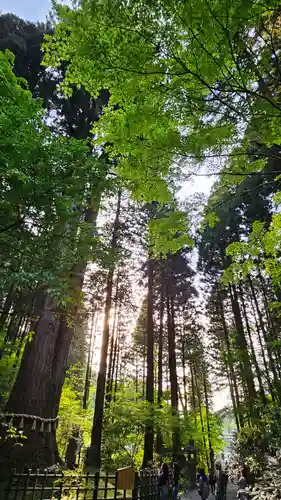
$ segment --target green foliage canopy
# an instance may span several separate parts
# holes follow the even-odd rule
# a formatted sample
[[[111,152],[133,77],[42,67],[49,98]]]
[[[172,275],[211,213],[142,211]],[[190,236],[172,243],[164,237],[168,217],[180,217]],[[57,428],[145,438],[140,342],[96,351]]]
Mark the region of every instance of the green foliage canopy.
[[[52,133],[45,122],[47,117],[40,100],[33,98],[24,81],[15,77],[12,71],[13,58],[10,53],[4,54],[0,51],[0,116],[1,182],[0,209],[1,213],[0,236],[1,270],[1,289],[4,294],[9,288],[15,286],[20,290],[35,284],[48,287],[54,296],[68,296],[68,273],[74,263],[83,256],[87,259],[91,254],[91,245],[88,228],[81,217],[88,199],[97,196],[97,192],[101,189],[106,167],[103,161],[91,157],[86,143]]]

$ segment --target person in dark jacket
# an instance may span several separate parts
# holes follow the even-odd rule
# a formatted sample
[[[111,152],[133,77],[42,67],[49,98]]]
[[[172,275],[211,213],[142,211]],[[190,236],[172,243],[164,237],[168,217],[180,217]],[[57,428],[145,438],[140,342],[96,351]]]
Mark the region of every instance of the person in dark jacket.
[[[209,474],[209,483],[211,490],[211,492],[214,496],[215,494],[216,477],[215,469],[210,469]]]
[[[216,465],[216,481],[215,496],[216,500],[225,500],[226,496],[226,490],[225,475],[223,471],[222,472],[222,467],[220,462],[219,461]]]
[[[204,469],[200,469],[199,472],[198,488],[198,492],[201,497],[202,500],[207,500],[209,496],[209,481],[204,471]]]
[[[173,489],[172,496],[172,500],[177,500],[177,498],[179,487],[179,483],[181,468],[179,463],[178,460],[175,460],[173,466],[173,484],[172,482]]]
[[[168,463],[163,463],[161,468],[161,472],[158,479],[158,483],[159,495],[160,500],[168,500],[168,489],[170,485],[169,478],[169,468],[167,464]]]

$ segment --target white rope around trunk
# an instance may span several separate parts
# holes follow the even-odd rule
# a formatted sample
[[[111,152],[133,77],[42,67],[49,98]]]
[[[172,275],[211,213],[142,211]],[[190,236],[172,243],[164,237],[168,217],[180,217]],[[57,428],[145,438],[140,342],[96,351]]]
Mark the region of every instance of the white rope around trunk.
[[[37,423],[40,424],[40,432],[45,432],[43,431],[50,432],[56,429],[58,425],[59,417],[49,418],[44,418],[39,416],[27,414],[17,413],[5,413],[0,415],[0,419],[8,421],[10,427],[12,427],[15,419],[20,419],[19,425],[17,427],[22,430],[24,427],[24,420],[32,421],[32,425],[31,430],[33,431],[37,430]]]

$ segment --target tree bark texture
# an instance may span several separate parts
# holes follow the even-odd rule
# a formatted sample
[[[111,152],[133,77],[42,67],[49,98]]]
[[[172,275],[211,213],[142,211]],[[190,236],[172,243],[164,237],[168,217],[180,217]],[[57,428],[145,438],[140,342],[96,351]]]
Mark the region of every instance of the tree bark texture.
[[[39,318],[30,328],[35,332],[31,341],[26,343],[16,379],[7,404],[6,412],[13,413],[29,414],[45,418],[56,418],[58,413],[61,394],[67,367],[67,361],[75,326],[75,320],[77,313],[77,306],[74,306],[70,312],[56,305],[47,295],[38,290],[39,301],[36,307]],[[23,431],[27,438],[20,447],[14,447],[10,456],[13,466],[25,463],[38,468],[54,465],[59,461],[55,430],[46,435],[36,431],[31,433],[27,419]],[[70,287],[78,294],[81,292],[87,264],[82,262],[73,266],[69,278]],[[89,225],[89,231],[91,235],[96,221],[97,212],[89,206],[85,215],[85,220]],[[99,202],[95,201],[94,207],[99,206]]]

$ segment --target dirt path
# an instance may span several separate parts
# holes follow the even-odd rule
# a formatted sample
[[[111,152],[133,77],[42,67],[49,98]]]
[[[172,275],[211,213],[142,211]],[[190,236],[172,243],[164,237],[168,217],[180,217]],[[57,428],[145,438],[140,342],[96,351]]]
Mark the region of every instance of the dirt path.
[[[229,484],[227,490],[227,495],[226,500],[236,500],[237,496],[237,488],[235,485]],[[193,491],[186,494],[181,495],[181,500],[200,500],[201,497],[199,495],[196,489]],[[215,498],[211,493],[208,500],[215,500]]]

